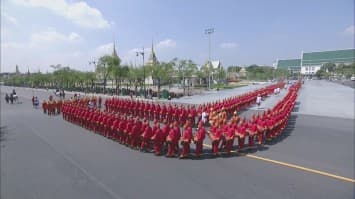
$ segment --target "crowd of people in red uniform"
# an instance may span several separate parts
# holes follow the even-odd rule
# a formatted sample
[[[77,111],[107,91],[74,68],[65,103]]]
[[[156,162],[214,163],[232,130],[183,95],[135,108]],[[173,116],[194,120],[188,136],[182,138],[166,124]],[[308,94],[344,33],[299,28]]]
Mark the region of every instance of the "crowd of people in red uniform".
[[[50,116],[56,115],[61,113],[62,105],[63,103],[61,99],[56,100],[52,97],[54,96],[50,96],[48,100],[43,100],[42,105],[42,109],[44,114],[48,114]],[[33,96],[32,101],[34,103],[35,98]]]
[[[250,148],[254,147],[256,140],[260,146],[266,142],[264,141],[269,141],[280,136],[281,133],[286,126],[286,124],[294,107],[296,100],[298,91],[302,83],[298,82],[290,87],[286,96],[271,109],[266,110],[263,114],[252,115],[251,120],[241,119],[236,115],[235,115],[229,120],[221,113],[216,116],[216,119],[212,120],[209,134],[212,144],[212,154],[217,155],[220,149],[224,149],[226,153],[231,153],[234,144],[234,140],[237,139],[238,149],[243,149],[247,138],[248,147]]]
[[[273,92],[275,88],[283,88],[284,84],[282,81],[278,83],[253,91],[237,96],[231,97],[221,100],[205,104],[199,105],[197,108],[193,105],[182,105],[178,106],[177,104],[173,105],[171,103],[167,104],[163,104],[129,99],[123,99],[114,97],[105,101],[105,110],[108,112],[113,112],[131,116],[135,117],[144,118],[148,120],[157,120],[158,122],[162,122],[166,119],[169,123],[177,121],[179,125],[182,126],[188,121],[193,125],[198,123],[202,117],[202,113],[206,112],[208,116],[212,111],[220,112],[222,109],[230,116],[233,112],[237,111],[254,103],[258,95],[264,97]]]
[[[165,153],[167,157],[174,157],[180,153],[180,158],[186,158],[190,153],[190,145],[192,141],[195,145],[195,156],[200,158],[203,148],[203,142],[207,134],[211,141],[213,155],[218,155],[221,149],[230,154],[234,144],[234,140],[238,139],[238,148],[243,149],[247,137],[250,148],[254,146],[256,140],[261,145],[267,139],[271,139],[277,137],[285,127],[296,100],[297,92],[300,87],[299,82],[290,87],[287,95],[271,110],[267,110],[261,115],[254,115],[250,120],[240,119],[236,113],[241,107],[255,103],[256,96],[261,95],[265,96],[273,92],[275,87],[284,87],[283,82],[273,85],[239,96],[233,97],[217,102],[206,104],[200,107],[196,110],[194,106],[162,105],[155,103],[151,103],[140,101],[112,98],[105,101],[105,111],[100,111],[96,106],[92,107],[88,106],[90,99],[86,98],[78,100],[65,101],[62,106],[63,118],[68,121],[74,123],[134,149],[138,149],[144,151],[153,151],[157,155],[161,155]],[[208,111],[210,127],[208,131],[206,125],[201,120],[200,111]],[[197,122],[197,131],[193,132],[195,117],[198,117]],[[182,146],[180,151],[179,143]],[[230,118],[231,111],[233,116]],[[181,124],[183,125],[181,133]],[[154,121],[150,124],[150,120]]]

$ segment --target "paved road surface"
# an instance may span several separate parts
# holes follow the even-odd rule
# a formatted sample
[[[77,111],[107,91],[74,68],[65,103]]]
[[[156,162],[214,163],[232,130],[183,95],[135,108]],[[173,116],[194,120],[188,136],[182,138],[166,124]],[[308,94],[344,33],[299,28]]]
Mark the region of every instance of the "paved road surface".
[[[298,198],[354,198],[354,183],[344,181],[279,165],[242,156],[212,158],[207,155],[200,160],[181,160],[155,156],[149,153],[142,153],[130,149],[64,121],[58,116],[51,118],[37,110],[32,109],[30,102],[23,99],[24,103],[16,105],[5,104],[1,94],[1,198],[129,198],[240,198],[273,198],[277,199]],[[354,178],[354,125],[352,119],[308,115],[299,113],[293,115],[284,137],[260,150],[252,153],[255,155],[317,169],[350,178]],[[310,91],[302,88],[301,93]],[[208,153],[209,149],[204,150]]]
[[[232,89],[228,89],[217,91],[216,90],[210,91],[206,91],[200,94],[195,95],[191,96],[187,96],[170,100],[173,102],[185,103],[192,104],[201,104],[218,100],[221,100],[225,98],[238,95],[254,90],[265,87],[271,83],[262,83],[264,84],[260,84],[245,86]]]
[[[332,82],[340,84],[346,86],[353,88],[355,88],[355,81],[347,80],[333,80]]]

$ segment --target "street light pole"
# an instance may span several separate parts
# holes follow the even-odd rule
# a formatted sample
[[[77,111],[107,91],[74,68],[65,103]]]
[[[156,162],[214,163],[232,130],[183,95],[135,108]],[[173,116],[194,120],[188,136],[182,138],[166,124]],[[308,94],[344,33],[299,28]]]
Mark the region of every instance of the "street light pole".
[[[141,52],[136,52],[136,56],[142,55],[143,61],[143,77],[144,75],[143,80],[144,94],[144,98],[146,98],[146,93],[145,78],[145,70],[144,57],[145,53],[144,51],[144,47],[143,47]]]
[[[208,73],[209,73],[208,76],[209,80],[208,78],[208,86],[210,90],[210,74],[211,58],[211,34],[214,33],[214,28],[207,28],[209,29],[205,29],[205,34],[208,34],[209,40],[209,62],[208,66],[209,64],[208,68],[209,66]]]
[[[94,59],[93,61],[89,61],[89,65],[93,64],[94,66],[94,71],[93,71],[95,74],[97,67],[97,63]],[[92,81],[91,85],[91,89],[94,89],[95,86],[95,93],[96,91],[96,84]]]

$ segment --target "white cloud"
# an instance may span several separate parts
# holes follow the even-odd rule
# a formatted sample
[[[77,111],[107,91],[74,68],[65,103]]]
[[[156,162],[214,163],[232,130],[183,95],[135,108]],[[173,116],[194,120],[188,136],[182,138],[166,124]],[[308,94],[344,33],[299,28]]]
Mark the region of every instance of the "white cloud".
[[[1,16],[4,20],[5,23],[9,25],[13,25],[17,26],[18,24],[18,22],[16,18],[7,14],[6,12],[2,12],[1,15]]]
[[[78,42],[82,40],[82,37],[78,34],[74,32],[71,33],[66,35],[62,33],[58,32],[54,29],[49,28],[48,30],[34,33],[30,35],[29,39],[26,41],[22,42],[2,41],[1,44],[1,49],[5,51],[11,51],[15,53],[16,55],[16,51],[20,52],[29,50],[31,51],[35,50],[39,50],[43,51],[43,49],[55,49],[55,48],[64,44],[70,44]]]
[[[353,25],[352,25],[348,27],[343,31],[344,36],[345,35],[347,35],[354,36],[355,32],[355,26]]]
[[[69,38],[68,36],[69,40],[74,41],[78,41],[82,39],[80,35],[74,32],[72,32],[71,34],[70,32]]]
[[[160,41],[157,45],[156,44],[157,48],[163,49],[161,48],[175,48],[176,46],[176,42],[174,40],[170,39],[165,39],[167,40]]]
[[[220,46],[220,48],[229,49],[236,48],[237,46],[237,44],[233,42],[224,42],[226,43],[221,43]]]
[[[125,53],[121,55],[119,55],[121,59],[123,64],[128,64],[132,63],[132,64],[136,63],[136,65],[141,65],[142,63],[142,57],[141,55],[137,56],[137,52],[142,52],[142,48],[132,48]],[[145,59],[145,63],[148,59],[151,51],[151,48],[144,48],[145,55],[144,53]]]
[[[99,56],[107,55],[111,55],[113,51],[113,44],[112,42],[110,43],[104,44],[97,47],[94,51],[94,56],[101,57]]]
[[[68,2],[65,0],[12,0],[18,5],[29,7],[36,7],[45,8],[51,11],[56,14],[64,17],[76,24],[82,27],[91,28],[105,28],[110,26],[109,22],[105,19],[102,14],[98,9],[91,7],[85,2],[81,1],[77,2]]]
[[[61,43],[66,42],[68,43],[80,41],[82,39],[80,35],[74,32],[71,33],[67,35],[56,31],[55,29],[49,28],[48,30],[40,32],[34,33],[31,35],[30,40],[30,45],[31,47],[35,46],[44,47],[49,44],[57,43]]]

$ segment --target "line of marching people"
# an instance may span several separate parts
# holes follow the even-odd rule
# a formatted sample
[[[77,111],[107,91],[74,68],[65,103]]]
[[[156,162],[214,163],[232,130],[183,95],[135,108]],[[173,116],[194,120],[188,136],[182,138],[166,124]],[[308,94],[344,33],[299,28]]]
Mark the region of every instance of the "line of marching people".
[[[234,140],[237,139],[238,149],[244,149],[246,140],[247,139],[248,148],[252,148],[256,146],[256,144],[263,145],[266,141],[270,141],[280,136],[285,127],[296,102],[297,93],[302,83],[298,82],[289,88],[287,95],[272,108],[267,110],[261,115],[253,115],[250,120],[241,119],[235,114],[228,122],[223,113],[219,113],[218,117],[211,121],[211,127],[208,133],[209,138],[211,139],[213,155],[217,155],[222,150],[229,154],[232,150],[234,145]]]
[[[193,136],[192,126],[190,121],[186,121],[182,134],[178,122],[170,122],[164,120],[162,128],[160,123],[155,120],[152,126],[147,119],[142,120],[138,117],[134,117],[106,111],[101,111],[98,109],[91,109],[76,102],[71,101],[63,103],[63,119],[81,126],[103,136],[135,149],[145,151],[149,151],[153,150],[156,155],[162,155],[165,151],[167,157],[174,157],[179,154],[179,142],[182,146],[180,158],[185,158],[190,152],[190,143],[193,141],[196,145],[195,155],[198,157],[202,154],[203,141],[205,138],[205,129],[202,123],[199,123],[199,129]]]
[[[260,89],[236,96],[227,98],[223,100],[200,105],[197,108],[193,105],[181,105],[163,104],[130,99],[110,98],[105,101],[105,110],[109,112],[119,112],[119,113],[136,117],[144,118],[148,120],[156,120],[160,122],[166,121],[171,122],[176,121],[181,126],[185,124],[187,120],[193,125],[202,120],[203,122],[208,121],[209,115],[213,115],[222,111],[226,113],[229,118],[232,114],[232,113],[250,105],[253,104],[258,96],[263,97],[273,93],[275,88],[283,88],[285,82],[280,82]]]
[[[48,114],[50,116],[56,115],[61,113],[62,105],[63,103],[61,99],[56,100],[52,97],[54,96],[49,96],[48,102],[47,100],[43,100],[42,105],[42,109],[44,114]],[[33,97],[32,100],[33,104],[35,102],[36,98],[37,97]]]
[[[248,147],[254,147],[256,142],[261,145],[267,140],[278,137],[286,126],[287,121],[294,106],[297,95],[297,91],[301,87],[299,82],[289,88],[287,95],[272,109],[266,111],[261,115],[254,115],[250,120],[240,119],[236,112],[230,119],[228,119],[226,110],[222,110],[214,119],[210,121],[211,127],[207,130],[203,123],[199,121],[197,131],[193,131],[192,124],[188,119],[181,129],[178,121],[170,122],[164,118],[162,126],[157,119],[151,125],[147,119],[141,120],[139,116],[133,116],[126,114],[104,111],[86,106],[76,101],[68,101],[63,104],[63,118],[68,121],[74,123],[113,140],[137,150],[148,151],[153,151],[157,155],[166,154],[167,157],[175,157],[180,154],[180,158],[184,158],[190,155],[190,146],[192,142],[195,144],[195,156],[200,157],[203,150],[203,143],[207,134],[212,144],[212,154],[216,156],[222,151],[230,154],[234,146],[234,140],[237,139],[238,149],[245,149],[245,141],[247,141]]]

